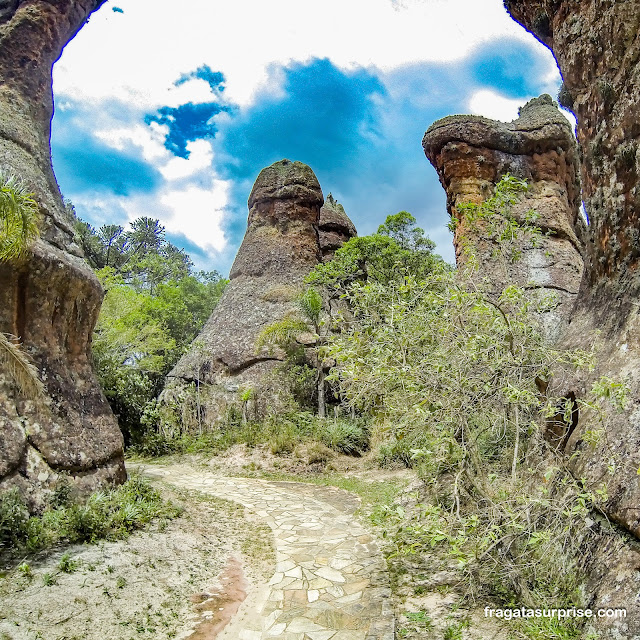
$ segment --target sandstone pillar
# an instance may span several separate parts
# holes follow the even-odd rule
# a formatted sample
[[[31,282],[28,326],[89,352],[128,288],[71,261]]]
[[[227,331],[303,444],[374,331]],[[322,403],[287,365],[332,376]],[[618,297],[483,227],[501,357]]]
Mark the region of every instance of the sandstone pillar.
[[[22,400],[0,371],[0,488],[18,485],[37,503],[44,488],[54,483],[59,472],[67,472],[81,489],[90,490],[108,481],[121,481],[125,478],[122,437],[116,421],[93,373],[90,354],[91,337],[103,295],[101,287],[73,240],[73,229],[65,211],[51,165],[50,142],[50,123],[53,111],[51,71],[63,48],[82,26],[90,14],[103,3],[99,0],[11,1],[0,3],[0,170],[17,175],[34,193],[42,214],[41,235],[28,259],[20,264],[0,264],[0,331],[18,336],[37,365],[47,393],[46,406],[36,407]]]
[[[569,123],[553,104],[549,95],[531,101],[521,109],[519,118],[508,124],[476,116],[453,116],[437,121],[424,133],[423,146],[427,157],[437,171],[447,195],[447,206],[450,214],[457,222],[454,238],[458,265],[465,260],[464,246],[471,246],[479,267],[480,277],[488,280],[493,291],[499,293],[506,285],[513,284],[535,291],[537,296],[554,295],[558,305],[547,312],[539,314],[546,336],[553,341],[558,339],[562,327],[566,325],[577,294],[582,272],[582,246],[577,233],[581,225],[577,150]],[[539,216],[535,223],[543,232],[537,244],[522,243],[522,256],[514,262],[506,264],[495,259],[496,241],[483,235],[482,228],[470,225],[458,210],[458,204],[468,202],[479,204],[494,194],[496,183],[507,173],[528,181],[529,188],[511,213],[518,222],[524,222],[527,212],[532,210]]]
[[[200,395],[190,406],[201,413],[201,421],[208,424],[223,416],[227,407],[240,404],[242,389],[253,389],[252,405],[257,415],[262,415],[267,406],[277,402],[279,388],[268,376],[284,357],[282,353],[256,352],[256,341],[262,330],[296,310],[295,298],[302,291],[304,278],[322,259],[318,236],[319,219],[323,196],[319,183],[311,168],[300,162],[282,160],[262,170],[255,182],[248,201],[249,213],[247,230],[231,270],[229,283],[218,305],[192,347],[169,374],[166,388],[161,397],[163,405],[184,405],[181,394],[188,384]],[[191,417],[193,425],[198,423]]]

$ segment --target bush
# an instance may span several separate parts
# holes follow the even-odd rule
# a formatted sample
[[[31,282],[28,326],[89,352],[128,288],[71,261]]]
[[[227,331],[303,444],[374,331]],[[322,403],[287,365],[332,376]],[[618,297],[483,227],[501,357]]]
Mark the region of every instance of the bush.
[[[29,511],[17,488],[13,488],[0,496],[0,551],[4,548],[16,547],[22,545],[28,537],[29,525]]]
[[[95,492],[84,502],[49,507],[40,515],[30,515],[26,505],[16,488],[0,496],[0,550],[19,550],[32,552],[49,547],[61,541],[72,542],[94,542],[100,539],[114,540],[122,538],[159,517],[172,518],[180,514],[180,509],[170,503],[165,503],[158,492],[145,479],[134,475],[121,486],[108,490]]]
[[[324,444],[331,449],[347,455],[355,456],[359,456],[369,448],[369,431],[362,421],[354,421],[343,419],[328,419],[318,422],[315,432],[316,437]]]

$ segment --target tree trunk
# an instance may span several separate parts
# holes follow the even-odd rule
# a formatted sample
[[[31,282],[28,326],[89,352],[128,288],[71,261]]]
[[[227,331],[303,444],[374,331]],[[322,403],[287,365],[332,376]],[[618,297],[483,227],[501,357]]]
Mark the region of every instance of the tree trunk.
[[[326,410],[325,387],[325,374],[321,361],[318,364],[317,390],[318,398],[318,413],[319,417],[324,418],[326,417]]]

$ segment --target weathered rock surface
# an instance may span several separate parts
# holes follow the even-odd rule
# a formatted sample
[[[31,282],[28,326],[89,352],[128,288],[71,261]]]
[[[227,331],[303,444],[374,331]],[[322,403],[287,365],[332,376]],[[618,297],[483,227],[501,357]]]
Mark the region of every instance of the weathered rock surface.
[[[575,476],[585,478],[588,486],[605,485],[609,498],[604,508],[608,516],[640,538],[640,418],[640,309],[637,302],[640,291],[640,193],[638,153],[640,122],[637,111],[640,100],[640,0],[605,2],[597,0],[508,0],[504,3],[511,15],[553,51],[562,73],[564,102],[571,107],[578,120],[577,134],[582,156],[583,197],[589,222],[585,255],[585,269],[574,312],[562,343],[569,347],[587,346],[596,330],[601,331],[595,372],[567,384],[560,390],[581,397],[602,376],[625,380],[631,390],[625,410],[607,409],[602,416],[581,408],[576,428],[569,435],[565,449]],[[611,563],[599,551],[594,554],[593,566],[610,567],[602,593],[609,606],[628,607],[627,620],[598,622],[606,638],[640,638],[640,609],[637,596],[640,589],[640,555],[630,546]],[[586,444],[585,431],[603,429],[601,439],[595,444]]]
[[[465,247],[471,246],[480,266],[480,272],[499,293],[508,283],[536,290],[537,295],[553,294],[557,299],[557,307],[540,315],[546,334],[551,340],[557,339],[562,328],[566,324],[577,294],[583,267],[579,210],[580,200],[577,149],[570,124],[554,105],[549,95],[531,101],[521,109],[519,118],[510,123],[504,123],[477,116],[451,116],[437,121],[426,132],[423,141],[425,154],[437,171],[447,195],[447,206],[450,214],[457,222],[454,238],[457,263],[465,261]],[[496,241],[482,234],[483,228],[469,224],[457,208],[460,203],[480,203],[493,195],[497,182],[507,173],[529,181],[529,190],[511,212],[517,221],[524,222],[527,211],[533,210],[540,216],[536,223],[544,233],[537,246],[522,242],[522,257],[507,268],[492,257],[496,247]]]
[[[277,391],[268,380],[270,372],[282,361],[284,354],[266,352],[256,353],[256,340],[264,328],[295,310],[294,298],[302,291],[304,278],[322,258],[318,237],[318,226],[323,197],[317,178],[311,169],[303,163],[282,160],[262,170],[255,182],[248,201],[249,211],[248,228],[231,270],[229,283],[218,305],[191,349],[178,363],[168,377],[168,384],[161,398],[166,405],[176,398],[186,383],[207,383],[207,397],[201,410],[207,423],[220,417],[229,405],[237,404],[239,400],[238,390],[250,388],[254,391],[252,402],[257,412],[262,413],[266,402],[272,403]]]
[[[345,212],[344,207],[335,200],[330,193],[320,211],[319,226],[319,242],[323,263],[332,259],[337,249],[350,239],[357,236],[356,228]]]
[[[66,44],[102,2],[95,0],[58,0],[54,2],[33,0],[29,2],[1,2],[0,7],[0,168],[19,177],[35,194],[42,215],[41,236],[26,262],[0,264],[0,330],[19,337],[36,364],[46,389],[46,404],[38,407],[21,399],[5,377],[0,374],[0,421],[3,425],[0,441],[0,490],[13,485],[19,486],[37,503],[42,497],[44,489],[54,483],[59,472],[68,472],[80,488],[90,490],[108,481],[121,481],[125,478],[122,437],[116,421],[101,391],[91,366],[90,343],[103,295],[102,288],[73,240],[73,229],[65,211],[51,165],[50,148],[50,123],[53,111],[51,80],[52,66]]]

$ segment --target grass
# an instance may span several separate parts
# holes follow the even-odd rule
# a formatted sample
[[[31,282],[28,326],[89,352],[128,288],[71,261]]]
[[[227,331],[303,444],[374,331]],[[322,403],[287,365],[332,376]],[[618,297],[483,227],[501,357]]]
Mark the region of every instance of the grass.
[[[362,504],[369,511],[375,507],[382,507],[391,505],[406,485],[406,481],[400,480],[368,481],[352,476],[345,476],[338,473],[325,473],[315,476],[303,476],[282,472],[260,471],[253,473],[247,473],[248,476],[264,478],[270,480],[299,482],[321,486],[329,486],[336,487],[357,495],[361,498]]]
[[[138,476],[133,476],[119,487],[94,493],[85,501],[73,501],[68,495],[62,504],[50,505],[41,513],[32,516],[16,488],[0,495],[0,552],[33,552],[51,547],[61,542],[72,543],[122,539],[134,530],[142,528],[153,520],[161,518],[173,518],[180,514],[180,509],[170,503],[165,503],[157,490],[152,487],[148,481]],[[59,570],[68,573],[76,569],[76,562],[66,553],[60,560]]]
[[[131,447],[129,453],[144,457],[158,457],[174,454],[194,454],[201,453],[211,455],[221,453],[237,444],[244,444],[250,447],[266,444],[274,455],[289,455],[298,444],[321,444],[336,452],[357,457],[369,449],[369,429],[362,419],[330,418],[320,418],[308,412],[300,412],[276,416],[270,416],[262,421],[239,422],[233,417],[227,422],[201,434],[184,434],[173,436],[165,436],[156,432],[148,432],[141,441]]]

